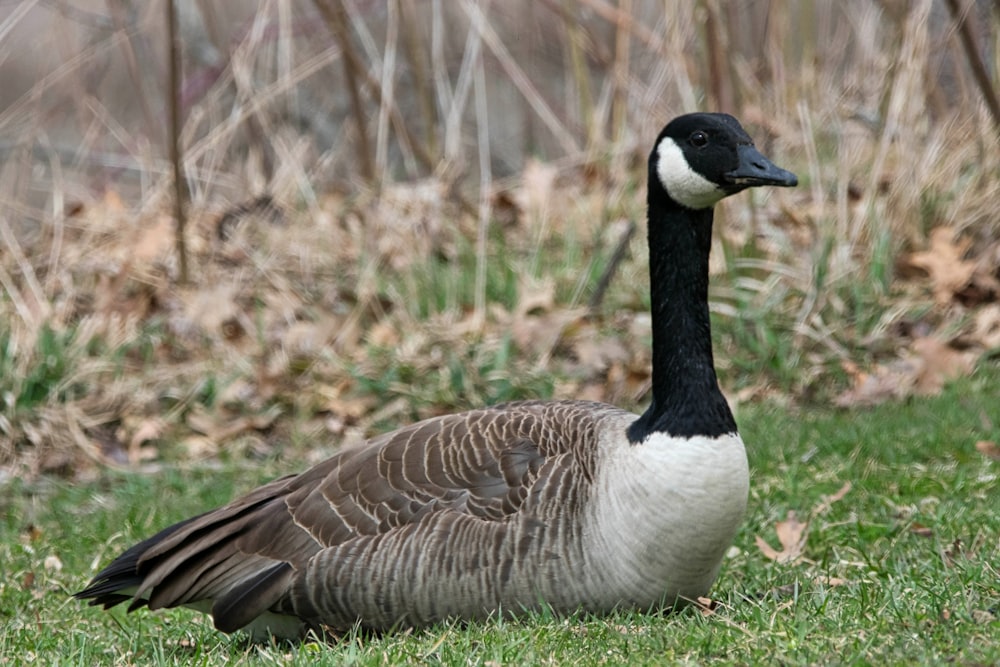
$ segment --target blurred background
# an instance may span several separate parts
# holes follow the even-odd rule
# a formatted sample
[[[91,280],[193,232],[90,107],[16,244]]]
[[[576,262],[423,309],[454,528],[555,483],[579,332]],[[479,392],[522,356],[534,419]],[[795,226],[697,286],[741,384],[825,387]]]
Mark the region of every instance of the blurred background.
[[[945,382],[995,360],[1000,343],[1000,86],[997,0],[696,1],[610,0],[325,0],[290,2],[0,0],[0,465],[11,471],[68,473],[178,459],[288,455],[320,458],[349,442],[414,419],[484,403],[538,396],[594,398],[637,409],[648,399],[648,323],[644,227],[645,159],[661,126],[677,113],[722,110],[738,116],[765,154],[801,176],[798,190],[750,193],[725,201],[717,210],[712,298],[719,377],[733,401],[832,402],[847,408],[938,391]]]

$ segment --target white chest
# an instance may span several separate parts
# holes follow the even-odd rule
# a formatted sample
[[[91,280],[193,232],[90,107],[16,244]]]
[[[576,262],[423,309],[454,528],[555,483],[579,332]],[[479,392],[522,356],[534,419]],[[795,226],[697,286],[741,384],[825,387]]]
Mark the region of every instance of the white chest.
[[[656,433],[640,445],[608,445],[591,500],[587,534],[590,560],[605,590],[614,590],[637,604],[654,604],[665,597],[704,595],[716,577],[722,557],[732,541],[745,513],[750,482],[744,444],[737,433],[717,438],[673,438]]]

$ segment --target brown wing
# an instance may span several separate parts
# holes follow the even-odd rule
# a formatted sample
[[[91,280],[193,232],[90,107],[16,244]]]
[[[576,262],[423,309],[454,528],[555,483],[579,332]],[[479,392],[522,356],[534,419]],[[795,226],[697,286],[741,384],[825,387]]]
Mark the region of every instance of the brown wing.
[[[282,603],[295,576],[318,551],[409,527],[431,514],[445,511],[500,523],[520,510],[546,460],[565,454],[576,472],[590,478],[595,454],[593,432],[601,414],[616,410],[606,405],[577,402],[523,402],[427,420],[373,439],[360,447],[343,451],[303,473],[273,481],[218,509],[173,526],[128,550],[101,572],[76,596],[107,607],[132,599],[131,609],[147,604],[152,609],[182,605],[205,606],[209,600],[216,627],[227,632],[239,629],[269,609],[289,608]]]

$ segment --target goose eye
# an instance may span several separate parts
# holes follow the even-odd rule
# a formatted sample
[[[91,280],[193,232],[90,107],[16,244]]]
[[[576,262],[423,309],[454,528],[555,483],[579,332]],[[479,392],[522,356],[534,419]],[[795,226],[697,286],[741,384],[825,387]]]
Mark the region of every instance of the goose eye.
[[[709,140],[707,134],[701,131],[696,131],[690,136],[689,140],[692,145],[699,148],[707,145]]]

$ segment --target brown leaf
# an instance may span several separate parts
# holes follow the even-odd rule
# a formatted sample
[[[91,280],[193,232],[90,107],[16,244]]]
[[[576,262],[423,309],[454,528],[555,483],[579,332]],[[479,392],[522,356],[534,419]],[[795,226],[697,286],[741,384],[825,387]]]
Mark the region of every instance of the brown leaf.
[[[911,348],[920,363],[919,369],[914,379],[914,387],[917,394],[924,395],[938,395],[946,382],[969,374],[974,366],[975,354],[968,351],[959,351],[936,339],[924,336],[913,341]]]
[[[835,398],[834,403],[839,407],[871,406],[906,397],[911,394],[928,395],[937,395],[947,382],[970,373],[979,354],[971,350],[958,350],[946,343],[931,337],[917,337],[902,358],[885,365],[877,365],[868,373],[851,362],[844,362],[843,367],[853,379],[853,386]]]
[[[814,578],[814,582],[820,584],[832,587],[836,587],[846,585],[850,583],[848,580],[842,578],[823,575],[820,575]]]
[[[572,345],[572,350],[579,364],[590,374],[602,373],[614,363],[625,363],[629,357],[628,351],[620,338],[615,337],[598,339],[595,332],[591,331],[587,334],[576,337]]]
[[[537,218],[545,215],[552,199],[553,190],[558,173],[558,169],[550,164],[543,163],[535,159],[528,159],[523,168],[521,185],[513,195],[515,201],[520,209],[531,218]]]
[[[974,609],[970,613],[974,621],[978,624],[986,624],[994,622],[997,618],[995,614],[988,610]]]
[[[909,531],[914,534],[921,537],[933,537],[933,531],[932,529],[917,522],[913,522],[909,527]]]
[[[829,496],[823,497],[820,502],[812,511],[811,516],[816,516],[828,510],[832,504],[844,498],[852,488],[851,482],[847,481],[834,493]]]
[[[141,458],[140,451],[142,447],[146,442],[157,439],[161,437],[166,427],[166,423],[161,419],[157,418],[149,418],[141,421],[132,434],[128,442],[128,457],[131,464],[137,464]]]
[[[175,239],[173,219],[169,216],[164,215],[158,217],[154,223],[144,225],[139,229],[131,249],[130,258],[140,264],[147,264],[172,251]]]
[[[716,601],[707,597],[699,596],[693,601],[703,616],[711,616],[715,614],[715,608],[719,605]]]
[[[184,303],[184,321],[177,322],[175,327],[181,331],[187,331],[192,325],[202,332],[210,334],[221,334],[224,330],[224,326],[228,321],[237,319],[240,315],[236,300],[239,290],[238,284],[222,282],[207,288],[189,291],[181,295]]]
[[[555,303],[555,282],[551,278],[539,281],[528,280],[523,278],[519,280],[518,291],[518,300],[514,312],[515,319],[520,319],[529,314],[540,312],[544,313],[553,310]]]
[[[1000,348],[1000,304],[991,304],[981,307],[976,314],[975,319],[972,336],[973,340],[987,349]]]
[[[789,510],[786,520],[777,522],[775,526],[775,532],[781,546],[780,550],[775,549],[760,536],[755,536],[755,542],[765,557],[781,564],[791,564],[801,559],[806,540],[805,533],[809,523],[803,523],[798,520],[794,511]]]
[[[976,443],[975,447],[978,452],[987,457],[1000,462],[1000,447],[994,441],[981,440]]]
[[[925,271],[931,279],[935,300],[942,304],[949,303],[955,294],[969,284],[976,267],[975,262],[963,260],[963,256],[969,247],[970,241],[964,238],[955,241],[955,230],[948,227],[937,227],[931,231],[929,249],[912,253],[903,261],[911,266]]]
[[[191,429],[204,435],[217,443],[222,442],[251,430],[263,430],[269,427],[281,413],[280,406],[273,406],[260,414],[231,416],[224,410],[209,412],[201,407],[197,406],[186,415],[186,423]]]
[[[844,362],[843,367],[853,379],[852,387],[834,398],[834,404],[841,407],[874,406],[890,400],[901,398],[907,394],[905,387],[912,384],[912,376],[916,369],[902,364],[891,366],[878,365],[870,372],[866,372],[851,362]]]

